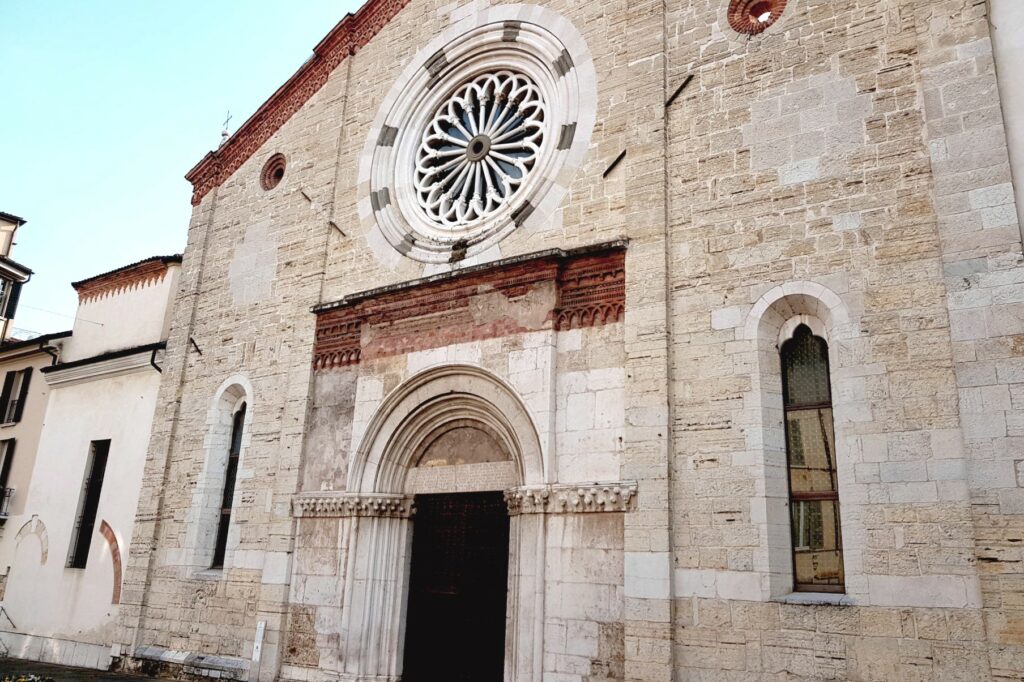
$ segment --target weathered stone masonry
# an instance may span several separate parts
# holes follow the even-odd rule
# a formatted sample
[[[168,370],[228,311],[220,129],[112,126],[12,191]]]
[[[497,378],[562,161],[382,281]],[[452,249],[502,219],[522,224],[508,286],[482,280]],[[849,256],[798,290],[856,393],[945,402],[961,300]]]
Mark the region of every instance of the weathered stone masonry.
[[[399,560],[415,522],[409,498],[425,490],[509,490],[511,504],[544,512],[513,515],[507,680],[1018,679],[1024,664],[1024,474],[1024,266],[986,4],[975,0],[790,0],[773,24],[753,37],[732,30],[727,1],[537,3],[372,2],[329,34],[312,61],[223,148],[193,170],[196,202],[133,542],[127,553],[121,609],[122,653],[166,660],[201,653],[252,679],[395,679],[400,600],[363,578]],[[562,32],[596,121],[585,153],[555,180],[565,191],[557,206],[540,208],[492,249],[452,263],[422,263],[375,237],[367,155],[381,137],[374,123],[405,69],[430,62],[437,40],[514,16]],[[828,341],[847,582],[843,596],[793,594],[778,344],[798,321]],[[197,563],[196,501],[217,494],[209,463],[221,440],[223,396],[249,401],[248,424],[224,572],[210,572]],[[418,468],[441,422],[493,444],[494,462]],[[579,499],[617,488],[629,498],[590,514],[551,501],[567,494]],[[259,185],[262,165],[278,152],[287,158],[286,176],[270,191]],[[389,620],[360,619],[361,605],[380,596]],[[265,623],[261,658],[253,661],[257,625]]]

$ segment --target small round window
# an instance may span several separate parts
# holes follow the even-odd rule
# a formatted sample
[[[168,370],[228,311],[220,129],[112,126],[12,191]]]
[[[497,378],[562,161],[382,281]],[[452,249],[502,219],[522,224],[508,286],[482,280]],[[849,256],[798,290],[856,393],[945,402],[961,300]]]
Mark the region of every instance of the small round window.
[[[261,174],[261,185],[264,190],[269,190],[275,188],[281,181],[285,174],[286,164],[285,157],[279,153],[273,155],[266,163]]]
[[[755,35],[762,32],[772,25],[780,18],[786,7],[788,0],[731,0],[728,12],[728,20],[731,27],[740,34]]]

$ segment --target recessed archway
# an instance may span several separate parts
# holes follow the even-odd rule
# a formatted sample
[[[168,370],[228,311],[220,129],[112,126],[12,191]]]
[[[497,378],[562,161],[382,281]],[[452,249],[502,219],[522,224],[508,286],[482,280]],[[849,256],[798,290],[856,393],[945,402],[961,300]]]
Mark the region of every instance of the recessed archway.
[[[414,495],[427,494],[437,508],[437,493],[443,493],[442,507],[458,506],[473,496],[497,495],[498,504],[465,505],[465,509],[484,508],[500,514],[507,536],[507,578],[503,570],[500,579],[507,587],[499,620],[504,629],[504,647],[497,647],[498,669],[510,680],[520,664],[532,670],[540,654],[533,634],[540,626],[537,600],[543,597],[535,577],[542,574],[544,525],[538,516],[504,516],[508,511],[500,496],[510,488],[545,485],[544,455],[534,423],[523,401],[509,385],[483,368],[467,365],[447,365],[429,369],[406,380],[383,401],[367,425],[350,464],[346,500],[355,512],[349,526],[349,552],[343,618],[345,673],[394,680],[402,674],[407,628],[414,627],[408,613],[414,527]],[[435,451],[447,443],[449,448],[467,444],[484,451],[477,456],[440,457]],[[472,469],[468,487],[460,485],[460,473]]]

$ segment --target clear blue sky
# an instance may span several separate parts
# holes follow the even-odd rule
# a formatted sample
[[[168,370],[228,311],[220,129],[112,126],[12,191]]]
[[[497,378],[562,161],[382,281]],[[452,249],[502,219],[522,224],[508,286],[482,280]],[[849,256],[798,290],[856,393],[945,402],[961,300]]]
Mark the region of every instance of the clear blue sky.
[[[69,283],[153,255],[180,252],[184,247],[191,210],[191,189],[182,176],[208,151],[217,146],[226,111],[232,111],[232,133],[312,54],[312,48],[345,14],[358,8],[361,0],[305,0],[295,3],[265,0],[175,0],[168,2],[129,0],[0,0],[0,90],[0,210],[29,220],[19,231],[13,258],[36,271],[23,293],[15,327],[41,333],[71,328],[77,300]]]

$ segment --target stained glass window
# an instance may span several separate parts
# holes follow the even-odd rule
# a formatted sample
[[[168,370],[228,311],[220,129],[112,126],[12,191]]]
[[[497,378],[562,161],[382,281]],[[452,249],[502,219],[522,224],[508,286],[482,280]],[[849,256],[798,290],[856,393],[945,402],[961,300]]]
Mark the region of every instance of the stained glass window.
[[[814,335],[807,325],[799,325],[792,338],[783,345],[781,352],[787,452],[788,461],[795,589],[799,591],[817,591],[840,592],[844,590],[844,574],[833,421],[827,343]]]

